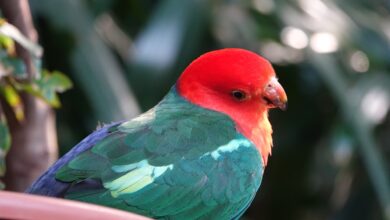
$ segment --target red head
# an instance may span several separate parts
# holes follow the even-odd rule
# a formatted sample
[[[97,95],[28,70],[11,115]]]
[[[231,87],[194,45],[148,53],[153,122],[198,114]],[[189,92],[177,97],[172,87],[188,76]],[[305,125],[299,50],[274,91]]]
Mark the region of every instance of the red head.
[[[262,156],[264,164],[266,164],[268,156],[271,152],[272,142],[272,129],[268,119],[268,109],[276,107],[283,109],[286,107],[287,97],[283,89],[276,79],[274,71],[271,65],[267,60],[252,52],[241,49],[223,49],[210,52],[201,56],[191,63],[185,70],[179,79],[177,84],[178,92],[189,101],[202,107],[224,113],[231,117],[236,124],[239,131],[256,145]]]

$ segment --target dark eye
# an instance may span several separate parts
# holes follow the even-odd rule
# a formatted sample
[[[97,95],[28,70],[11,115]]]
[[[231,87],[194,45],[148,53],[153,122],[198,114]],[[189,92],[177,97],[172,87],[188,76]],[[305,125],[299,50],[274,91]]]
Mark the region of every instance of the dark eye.
[[[245,99],[246,97],[246,93],[240,90],[235,90],[231,92],[231,94],[233,97],[235,99],[239,101],[241,101]]]

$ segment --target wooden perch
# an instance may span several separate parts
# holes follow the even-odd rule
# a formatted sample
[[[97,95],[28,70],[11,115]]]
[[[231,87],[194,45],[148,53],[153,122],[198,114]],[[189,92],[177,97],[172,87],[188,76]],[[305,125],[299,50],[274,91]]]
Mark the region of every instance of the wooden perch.
[[[106,220],[110,219],[121,220],[148,220],[148,218],[127,212],[101,206],[74,201],[26,194],[12,192],[0,191],[0,219],[9,219],[32,220],[67,220],[71,219],[90,220]]]

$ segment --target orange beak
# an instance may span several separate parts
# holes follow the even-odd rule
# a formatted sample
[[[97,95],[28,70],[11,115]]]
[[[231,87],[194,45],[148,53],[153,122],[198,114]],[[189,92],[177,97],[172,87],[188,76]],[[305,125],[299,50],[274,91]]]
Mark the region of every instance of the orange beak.
[[[287,96],[283,88],[276,78],[273,77],[268,83],[264,89],[263,95],[263,99],[266,101],[267,105],[271,108],[278,108],[282,110],[286,110],[287,108]]]

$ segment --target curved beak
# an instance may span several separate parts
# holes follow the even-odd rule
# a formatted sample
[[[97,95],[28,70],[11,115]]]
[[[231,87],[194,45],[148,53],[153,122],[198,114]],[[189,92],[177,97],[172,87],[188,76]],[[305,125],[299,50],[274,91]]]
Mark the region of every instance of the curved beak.
[[[263,95],[263,99],[266,101],[267,105],[271,108],[278,108],[282,110],[286,110],[287,108],[287,96],[283,88],[279,82],[278,82],[277,78],[273,77],[268,83],[264,89]]]

